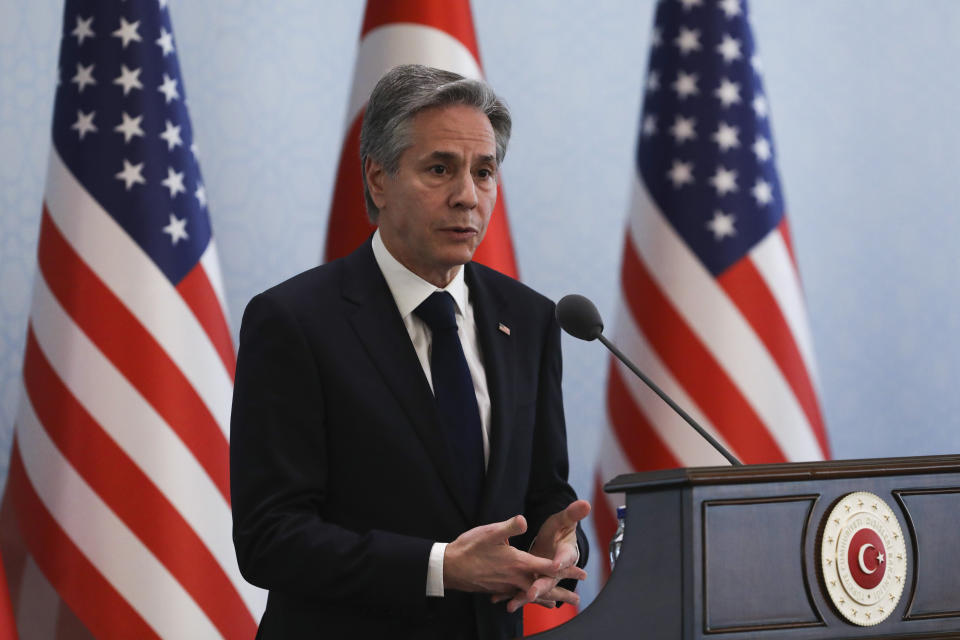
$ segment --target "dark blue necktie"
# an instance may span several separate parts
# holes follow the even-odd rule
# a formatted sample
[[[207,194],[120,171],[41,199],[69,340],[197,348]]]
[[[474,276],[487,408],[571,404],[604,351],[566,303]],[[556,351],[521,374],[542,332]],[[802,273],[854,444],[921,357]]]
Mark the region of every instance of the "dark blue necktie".
[[[462,487],[467,503],[476,515],[481,498],[484,475],[484,459],[480,415],[473,383],[458,334],[453,297],[448,292],[436,291],[415,309],[414,313],[429,326],[432,333],[432,346],[430,360],[434,395],[440,418],[453,458],[454,467],[462,482]]]

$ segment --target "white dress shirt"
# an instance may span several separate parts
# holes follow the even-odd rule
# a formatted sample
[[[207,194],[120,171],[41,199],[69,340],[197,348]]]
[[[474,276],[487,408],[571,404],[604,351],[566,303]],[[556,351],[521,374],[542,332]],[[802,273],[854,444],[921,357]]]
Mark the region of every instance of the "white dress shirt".
[[[489,462],[489,435],[491,415],[490,397],[478,339],[473,308],[462,268],[446,287],[439,289],[402,265],[386,248],[377,229],[372,240],[372,247],[375,259],[387,283],[401,316],[429,384],[432,388],[430,357],[432,342],[432,332],[426,324],[412,312],[435,291],[442,290],[451,294],[455,303],[455,312],[459,335],[476,395],[481,421],[483,449],[485,464]],[[443,596],[443,559],[446,543],[437,542],[432,546],[428,566],[426,592],[427,596]]]

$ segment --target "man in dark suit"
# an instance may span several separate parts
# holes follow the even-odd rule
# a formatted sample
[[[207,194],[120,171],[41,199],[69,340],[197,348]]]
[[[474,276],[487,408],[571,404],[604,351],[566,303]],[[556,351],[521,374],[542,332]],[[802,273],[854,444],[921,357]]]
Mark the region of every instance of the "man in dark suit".
[[[579,601],[571,586],[582,577],[588,549],[578,523],[591,509],[570,488],[561,389],[561,352],[553,303],[513,279],[469,261],[483,236],[497,197],[497,176],[512,126],[507,109],[486,84],[427,67],[408,65],[388,72],[371,94],[360,139],[366,205],[378,232],[351,255],[299,275],[253,298],[242,323],[232,419],[231,474],[235,547],[244,578],[270,591],[258,638],[368,638],[507,639],[521,635],[520,607],[531,601],[548,606]]]

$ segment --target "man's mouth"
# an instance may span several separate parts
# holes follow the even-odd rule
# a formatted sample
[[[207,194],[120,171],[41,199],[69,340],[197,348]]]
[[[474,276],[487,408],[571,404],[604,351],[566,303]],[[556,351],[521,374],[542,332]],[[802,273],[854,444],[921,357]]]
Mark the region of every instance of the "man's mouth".
[[[478,231],[476,228],[469,226],[449,226],[441,229],[442,232],[459,237],[467,237],[478,234]]]

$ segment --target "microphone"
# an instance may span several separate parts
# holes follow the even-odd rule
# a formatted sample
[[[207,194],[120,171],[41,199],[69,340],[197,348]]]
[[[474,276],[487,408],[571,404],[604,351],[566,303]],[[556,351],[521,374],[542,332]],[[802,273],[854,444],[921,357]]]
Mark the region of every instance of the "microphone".
[[[574,293],[563,297],[557,304],[556,315],[561,327],[569,334],[581,340],[590,341],[597,339],[682,418],[735,467],[743,464],[725,448],[651,380],[611,342],[603,334],[603,323],[600,315],[594,304],[586,297]]]

